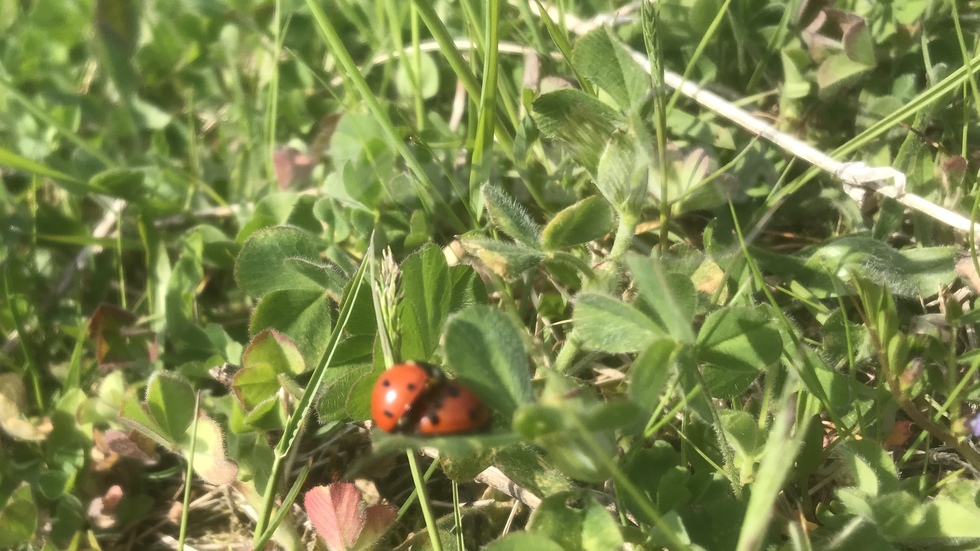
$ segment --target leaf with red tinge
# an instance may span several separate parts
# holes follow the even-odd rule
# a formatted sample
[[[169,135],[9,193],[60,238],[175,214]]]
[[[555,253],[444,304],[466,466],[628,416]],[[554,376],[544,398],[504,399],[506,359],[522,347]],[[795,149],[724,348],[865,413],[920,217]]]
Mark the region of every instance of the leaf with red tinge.
[[[281,333],[272,329],[266,329],[255,336],[244,351],[242,361],[242,370],[261,364],[266,364],[272,367],[275,373],[282,373],[301,374],[305,369],[305,363],[302,355],[291,339]]]
[[[146,465],[154,464],[159,458],[155,450],[156,443],[150,438],[135,430],[128,432],[112,429],[103,432],[97,429],[93,429],[93,440],[94,444],[90,452],[90,456],[93,461],[93,469],[97,471],[106,471],[112,468],[121,457],[136,459]]]
[[[943,184],[949,188],[959,188],[963,183],[969,166],[967,161],[963,156],[955,155],[944,160],[941,165],[939,171],[939,176]]]
[[[883,442],[883,447],[887,450],[893,451],[901,448],[912,436],[912,422],[907,420],[899,420],[894,423],[891,433],[887,436]]]
[[[313,525],[324,539],[331,550],[346,550],[352,548],[364,526],[360,493],[352,483],[337,483],[327,487],[316,487],[307,492],[304,498],[304,505]]]
[[[89,504],[87,515],[90,521],[99,528],[105,529],[113,526],[116,522],[115,510],[124,496],[123,488],[118,485],[112,485],[106,492],[104,496],[93,499]]]
[[[136,315],[124,309],[112,305],[102,304],[90,315],[88,334],[96,343],[96,356],[99,366],[104,370],[124,368],[137,364],[155,361],[158,355],[158,345],[155,333],[149,329],[135,326],[138,319]]]
[[[342,551],[367,549],[379,538],[395,519],[396,512],[393,506],[385,505],[377,505],[366,507],[361,494],[353,483],[339,482],[326,486],[318,486],[307,492],[304,498],[304,507],[312,523],[331,551]]]
[[[383,535],[394,522],[397,516],[397,509],[391,505],[383,504],[376,504],[367,508],[366,513],[366,523],[359,539],[359,544],[358,549],[368,549]]]
[[[295,148],[287,146],[276,150],[273,154],[273,162],[278,184],[280,190],[286,190],[295,184],[305,181],[309,176],[316,164],[316,160]]]
[[[225,453],[224,438],[221,431],[221,427],[212,419],[202,412],[198,416],[196,434],[196,440],[193,444],[194,451],[193,458],[193,467],[195,472],[208,483],[216,485],[229,484],[236,479],[238,472],[238,466],[236,462],[228,459]],[[181,445],[182,451],[185,457],[189,456],[192,445],[189,431],[186,439]]]

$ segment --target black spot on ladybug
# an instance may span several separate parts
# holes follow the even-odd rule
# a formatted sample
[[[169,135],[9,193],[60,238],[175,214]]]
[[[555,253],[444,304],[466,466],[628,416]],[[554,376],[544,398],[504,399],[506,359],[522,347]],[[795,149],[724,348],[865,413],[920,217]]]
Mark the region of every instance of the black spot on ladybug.
[[[458,386],[454,384],[449,384],[446,388],[446,394],[454,399],[460,395],[460,390]]]
[[[387,387],[391,386],[391,383],[389,379],[384,379],[382,382],[382,386]]]
[[[430,422],[433,426],[435,426],[439,425],[440,421],[438,414],[438,413],[434,412],[429,412],[426,417]]]
[[[470,420],[474,422],[478,420],[479,416],[479,412],[476,408],[472,408],[468,410],[468,415]]]
[[[383,412],[384,416],[388,418],[394,418],[394,416],[393,412],[386,410],[384,411]]]
[[[413,383],[409,383],[407,387],[408,389],[408,390],[412,391],[416,390],[417,386]]]

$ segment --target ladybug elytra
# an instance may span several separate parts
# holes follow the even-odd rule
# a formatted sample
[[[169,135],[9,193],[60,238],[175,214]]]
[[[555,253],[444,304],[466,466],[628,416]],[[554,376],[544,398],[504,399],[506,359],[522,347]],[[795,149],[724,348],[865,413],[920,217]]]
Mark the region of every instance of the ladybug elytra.
[[[380,376],[374,387],[371,403],[372,416],[377,427],[387,432],[433,435],[450,435],[477,431],[485,427],[490,421],[489,411],[477,395],[460,382],[448,379],[440,368],[431,364],[410,361],[392,366]]]

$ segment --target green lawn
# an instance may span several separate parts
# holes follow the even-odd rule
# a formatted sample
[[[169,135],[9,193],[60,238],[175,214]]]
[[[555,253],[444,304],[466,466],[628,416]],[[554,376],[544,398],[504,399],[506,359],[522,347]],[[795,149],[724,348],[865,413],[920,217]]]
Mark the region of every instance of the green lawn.
[[[980,206],[980,1],[933,1],[587,0],[238,0],[232,1],[0,0],[0,549],[266,549],[601,550],[853,550],[980,549],[980,385],[976,301],[980,278],[972,227]]]

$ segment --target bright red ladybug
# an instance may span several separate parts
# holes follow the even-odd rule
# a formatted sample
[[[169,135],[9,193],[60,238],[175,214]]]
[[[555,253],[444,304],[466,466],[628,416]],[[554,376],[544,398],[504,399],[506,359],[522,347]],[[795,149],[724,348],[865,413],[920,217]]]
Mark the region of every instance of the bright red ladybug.
[[[412,362],[393,365],[380,376],[374,387],[371,402],[372,417],[379,428],[387,432],[401,432],[408,428],[404,426],[415,410],[414,405],[434,387],[441,386],[444,376],[441,370],[434,366]]]
[[[406,362],[392,367],[380,376],[373,390],[371,405],[374,422],[382,431],[402,433],[414,433],[426,435],[450,435],[476,431],[485,427],[490,421],[489,412],[480,399],[469,389],[457,381],[448,380],[441,368],[421,362]]]

